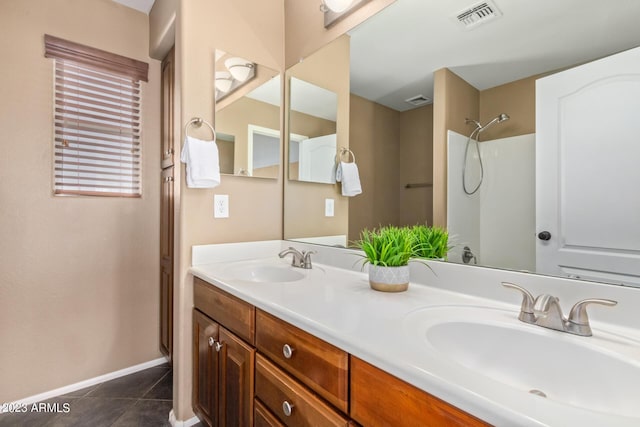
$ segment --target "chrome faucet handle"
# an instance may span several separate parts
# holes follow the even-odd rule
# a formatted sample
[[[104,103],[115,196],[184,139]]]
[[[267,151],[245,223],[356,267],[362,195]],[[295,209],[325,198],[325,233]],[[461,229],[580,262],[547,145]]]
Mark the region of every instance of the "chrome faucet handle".
[[[295,267],[303,267],[304,261],[304,254],[292,247],[289,247],[289,248],[282,251],[277,255],[281,258],[284,258],[287,254],[292,254],[292,263],[291,265]]]
[[[617,305],[617,301],[606,299],[587,299],[580,301],[573,306],[570,312],[568,320],[569,327],[574,334],[585,336],[591,336],[592,334],[586,307],[591,304],[596,304],[608,306],[613,306]]]
[[[304,251],[302,252],[303,258],[303,268],[307,269],[311,269],[312,267],[311,255],[317,253],[316,251],[310,250],[308,251]]]
[[[536,319],[534,313],[534,297],[529,291],[522,287],[508,282],[502,282],[502,285],[507,288],[516,290],[520,292],[523,296],[520,313],[518,319],[524,322],[529,323],[535,323]]]

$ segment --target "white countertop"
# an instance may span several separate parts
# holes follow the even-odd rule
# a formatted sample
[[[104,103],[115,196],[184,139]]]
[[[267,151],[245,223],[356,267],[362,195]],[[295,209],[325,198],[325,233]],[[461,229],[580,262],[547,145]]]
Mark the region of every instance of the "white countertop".
[[[407,316],[417,310],[435,306],[484,306],[511,311],[516,323],[519,308],[517,304],[441,289],[443,272],[439,273],[438,287],[412,282],[407,292],[398,293],[383,293],[370,290],[366,273],[350,269],[357,258],[346,256],[344,250],[332,248],[315,248],[319,253],[313,269],[304,273],[309,275],[302,281],[283,283],[260,283],[225,279],[226,271],[235,260],[248,257],[259,263],[288,264],[289,260],[278,259],[277,252],[292,242],[263,242],[249,251],[244,250],[252,243],[225,245],[208,245],[204,251],[194,250],[192,274],[334,345],[463,410],[497,426],[566,426],[570,425],[593,426],[638,426],[639,419],[602,413],[562,404],[518,390],[475,372],[464,369],[436,352],[430,352],[408,332]],[[422,268],[429,274],[417,273],[421,277],[434,276],[425,266],[417,265],[412,267],[412,274]],[[334,264],[345,264],[345,257],[350,268],[337,268]],[[520,299],[506,292],[514,303]],[[638,332],[623,328],[624,332]],[[295,247],[305,246],[295,243]]]

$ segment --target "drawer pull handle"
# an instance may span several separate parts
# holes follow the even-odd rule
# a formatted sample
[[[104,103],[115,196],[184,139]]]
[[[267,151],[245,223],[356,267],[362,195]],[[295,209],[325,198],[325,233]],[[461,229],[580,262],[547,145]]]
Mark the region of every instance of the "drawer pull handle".
[[[290,345],[286,344],[284,344],[282,351],[285,358],[289,359],[292,357],[294,350]]]
[[[294,406],[294,405],[286,401],[284,401],[282,405],[282,408],[284,415],[288,417],[291,416]]]
[[[208,345],[211,347],[213,347],[215,343],[215,341],[213,337],[209,337],[208,340]]]
[[[215,350],[216,352],[220,352],[221,348],[222,350],[223,344],[221,342],[217,341],[216,343],[215,341]]]

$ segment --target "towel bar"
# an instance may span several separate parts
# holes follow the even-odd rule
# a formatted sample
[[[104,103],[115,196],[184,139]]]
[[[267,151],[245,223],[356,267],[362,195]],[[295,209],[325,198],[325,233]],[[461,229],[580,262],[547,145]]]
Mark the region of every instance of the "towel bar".
[[[210,123],[203,119],[199,117],[193,117],[185,126],[185,136],[188,136],[188,130],[190,126],[201,127],[203,123],[204,124],[211,130],[213,137],[212,143],[216,141],[216,133],[214,128]]]
[[[347,154],[347,161],[349,160],[349,156],[350,154],[352,158],[352,162],[355,163],[355,155],[352,150],[349,149],[341,146],[339,154],[336,157],[336,162],[338,163],[342,161],[342,157],[346,154]]]

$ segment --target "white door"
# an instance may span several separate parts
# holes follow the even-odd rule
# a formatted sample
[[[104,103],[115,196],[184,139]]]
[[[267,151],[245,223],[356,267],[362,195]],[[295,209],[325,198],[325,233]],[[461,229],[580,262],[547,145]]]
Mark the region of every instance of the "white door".
[[[640,285],[640,47],[625,52],[538,80],[536,89],[536,226],[538,235],[536,248],[537,272],[610,282]]]
[[[299,179],[305,181],[324,183],[335,183],[336,143],[336,134],[331,134],[318,137],[310,138],[300,142],[299,147]]]

